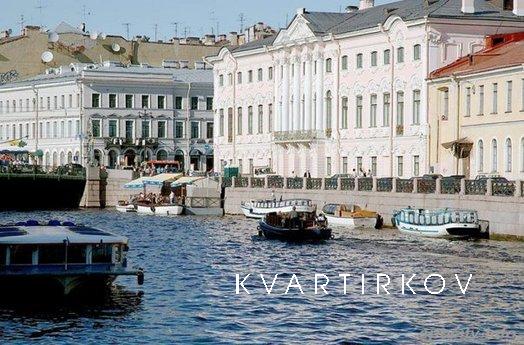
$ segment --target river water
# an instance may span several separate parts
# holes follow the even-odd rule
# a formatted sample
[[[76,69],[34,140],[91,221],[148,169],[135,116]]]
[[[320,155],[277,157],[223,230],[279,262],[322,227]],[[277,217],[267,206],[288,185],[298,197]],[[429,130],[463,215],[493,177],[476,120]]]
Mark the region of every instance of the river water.
[[[524,280],[524,243],[487,241],[454,241],[408,237],[393,230],[334,231],[335,239],[319,244],[290,244],[262,239],[257,236],[256,221],[235,217],[214,218],[145,216],[107,211],[81,211],[68,212],[0,213],[0,222],[34,219],[50,219],[71,220],[128,236],[130,241],[129,264],[144,267],[146,284],[138,286],[134,277],[119,277],[112,292],[102,301],[44,301],[40,303],[17,301],[0,305],[0,342],[24,342],[37,340],[45,343],[280,343],[453,343],[524,343]],[[320,286],[315,295],[315,274],[324,274],[329,280],[325,295]],[[415,274],[410,285],[415,295],[406,287],[402,295],[402,273],[408,278]],[[382,284],[389,278],[391,283],[377,295],[377,274],[385,274],[378,278]],[[443,287],[438,275],[428,278],[426,291],[424,280],[431,274],[440,274],[447,284],[441,293],[432,295]],[[262,273],[269,290],[277,273],[274,285],[269,296],[260,275]],[[240,281],[251,272],[243,287],[237,284],[236,273]],[[318,287],[326,282],[325,276],[318,276]],[[344,294],[344,280],[339,274],[348,274]],[[471,273],[465,294],[463,290]]]

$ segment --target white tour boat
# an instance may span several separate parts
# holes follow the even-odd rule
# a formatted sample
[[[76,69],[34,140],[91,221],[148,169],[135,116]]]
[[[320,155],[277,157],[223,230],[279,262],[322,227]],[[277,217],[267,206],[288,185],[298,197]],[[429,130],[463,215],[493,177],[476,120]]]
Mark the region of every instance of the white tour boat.
[[[128,248],[128,238],[90,227],[67,222],[51,221],[42,225],[36,221],[30,221],[4,225],[0,225],[0,290],[3,297],[12,294],[27,294],[31,296],[37,293],[55,293],[67,295],[74,291],[84,291],[90,293],[98,289],[106,289],[120,275],[134,275],[138,277],[139,284],[143,284],[143,273],[141,269],[128,269],[126,255]]]
[[[134,204],[131,204],[123,201],[119,201],[119,203],[116,207],[116,210],[120,212],[127,213],[137,212],[136,207]]]
[[[180,215],[183,213],[184,207],[180,205],[176,204],[156,204],[138,203],[136,206],[137,212],[142,214],[157,215]]]
[[[304,212],[308,213],[316,211],[316,205],[312,204],[311,200],[307,199],[290,199],[286,200],[254,200],[247,202],[241,202],[241,209],[246,217],[251,218],[262,219],[266,214],[274,212],[278,213],[279,212],[285,213],[286,212],[291,212],[294,206],[297,212]]]
[[[322,210],[330,226],[339,226],[351,229],[360,228],[365,228],[370,229],[382,227],[382,219],[378,213],[376,212],[363,209],[356,205],[332,204],[326,204]]]
[[[481,235],[481,227],[476,210],[457,209],[436,209],[432,210],[422,209],[406,208],[394,213],[394,220],[397,227],[401,232],[429,237],[477,237]]]

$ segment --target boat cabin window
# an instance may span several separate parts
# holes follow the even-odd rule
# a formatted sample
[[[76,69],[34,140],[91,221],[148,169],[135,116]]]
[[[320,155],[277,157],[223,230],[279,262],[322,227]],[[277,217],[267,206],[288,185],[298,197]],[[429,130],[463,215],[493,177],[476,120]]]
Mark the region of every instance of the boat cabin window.
[[[50,244],[48,245],[40,245],[39,247],[38,264],[65,264],[65,244]]]
[[[418,216],[420,217],[420,223],[421,225],[425,225],[426,224],[425,220],[425,216],[423,215]]]
[[[86,245],[82,244],[83,245],[75,244],[70,244],[68,247],[67,259],[69,264],[70,263],[85,264],[86,262]]]
[[[112,251],[112,245],[110,244],[95,244],[97,245],[93,245],[92,252],[92,263],[111,263]]]
[[[32,261],[33,251],[36,250],[36,247],[32,245],[14,245],[10,247],[10,265],[31,265]]]
[[[0,246],[0,266],[4,266],[6,263],[6,257],[7,247],[5,246]]]
[[[438,220],[437,220],[439,225],[442,225],[444,221],[444,216],[442,214],[438,214]]]
[[[445,213],[444,216],[444,221],[445,223],[449,223],[450,221],[450,215],[449,213]]]
[[[431,216],[431,224],[435,225],[436,223],[437,225],[437,219],[436,215],[432,215],[434,216]]]

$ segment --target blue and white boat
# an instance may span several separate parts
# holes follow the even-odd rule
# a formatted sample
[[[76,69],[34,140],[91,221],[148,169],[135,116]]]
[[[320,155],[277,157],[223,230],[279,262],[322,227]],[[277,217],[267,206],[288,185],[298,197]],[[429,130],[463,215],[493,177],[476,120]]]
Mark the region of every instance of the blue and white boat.
[[[253,200],[246,202],[242,202],[240,207],[244,215],[249,218],[262,219],[266,215],[270,213],[277,212],[285,213],[289,211],[290,213],[294,206],[297,212],[305,212],[310,213],[316,211],[316,205],[312,203],[312,201],[308,199],[290,199],[286,200]]]
[[[430,237],[478,237],[481,233],[481,227],[476,210],[458,209],[436,209],[432,210],[424,209],[405,208],[394,213],[394,220],[397,227],[401,232],[416,235]]]
[[[143,283],[143,271],[139,269],[129,269],[127,264],[128,238],[90,227],[67,222],[52,221],[42,224],[30,219],[31,221],[0,225],[0,294],[4,295],[26,293],[32,294],[41,293],[68,295],[75,291],[93,291],[107,288],[119,275],[130,275],[137,276],[139,285]]]

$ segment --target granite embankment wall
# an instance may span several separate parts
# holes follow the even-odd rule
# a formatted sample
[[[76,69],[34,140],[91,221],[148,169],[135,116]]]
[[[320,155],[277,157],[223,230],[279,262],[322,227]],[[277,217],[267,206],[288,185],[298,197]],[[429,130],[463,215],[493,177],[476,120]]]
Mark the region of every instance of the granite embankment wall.
[[[87,168],[87,181],[84,193],[80,206],[83,207],[112,207],[117,205],[119,200],[128,200],[131,194],[136,194],[136,190],[130,190],[122,188],[124,184],[136,178],[131,170],[111,170],[101,171],[97,168]]]
[[[283,189],[273,189],[277,200],[282,195],[283,199],[294,198],[302,198],[311,199],[320,209],[327,203],[343,203],[360,205],[376,211],[383,216],[386,224],[391,224],[391,217],[393,210],[411,206],[417,208],[439,208],[443,207],[477,209],[480,219],[488,220],[490,225],[490,235],[510,235],[524,238],[524,197],[511,197],[476,195],[442,194],[427,194],[392,192],[329,190]],[[224,206],[226,214],[241,214],[240,202],[255,199],[270,199],[271,189],[263,188],[250,188],[228,187],[225,192],[225,201]]]

